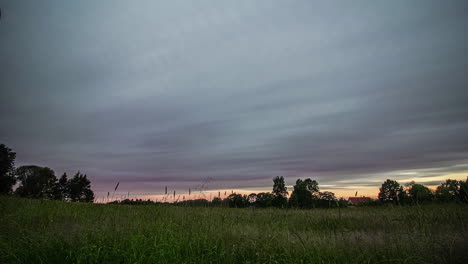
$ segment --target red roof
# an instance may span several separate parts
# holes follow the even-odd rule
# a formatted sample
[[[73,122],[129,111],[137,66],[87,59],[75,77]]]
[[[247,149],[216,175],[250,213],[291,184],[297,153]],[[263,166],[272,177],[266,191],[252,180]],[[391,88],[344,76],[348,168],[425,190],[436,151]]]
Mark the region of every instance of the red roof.
[[[372,198],[368,197],[349,197],[349,199],[348,199],[351,204],[357,204],[369,201]]]

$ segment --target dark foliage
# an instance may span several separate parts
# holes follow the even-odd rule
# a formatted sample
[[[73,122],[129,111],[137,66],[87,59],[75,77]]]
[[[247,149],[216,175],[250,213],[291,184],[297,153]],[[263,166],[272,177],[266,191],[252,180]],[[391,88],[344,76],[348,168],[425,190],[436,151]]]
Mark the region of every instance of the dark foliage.
[[[70,187],[69,180],[66,173],[64,173],[60,178],[58,181],[56,188],[56,197],[54,197],[58,200],[69,200],[70,192]]]
[[[58,200],[62,200],[76,202],[94,202],[94,194],[90,186],[90,182],[87,178],[87,176],[78,172],[72,179],[68,180],[66,173],[64,173],[58,181],[53,171],[50,168],[31,165],[29,166],[23,166],[17,169],[16,172],[17,177],[20,182],[20,186],[16,189],[15,193],[20,196],[34,198],[42,198]]]
[[[421,184],[417,184],[417,183],[412,182],[408,184],[409,188],[408,189],[408,194],[412,202],[413,203],[417,204],[431,201],[434,199],[434,195],[432,191],[427,187]]]
[[[317,181],[309,179],[302,180],[300,179],[297,180],[290,198],[289,203],[291,207],[306,208],[310,208],[315,206],[313,200],[319,200],[319,189]]]
[[[246,195],[244,195],[233,193],[227,197],[227,199],[229,207],[240,208],[248,207],[249,203]]]
[[[283,208],[287,206],[287,201],[288,203],[287,196],[288,194],[286,185],[285,184],[284,177],[282,176],[278,176],[273,179],[274,184],[273,185],[273,191],[274,197],[271,204],[272,205],[279,208]]]
[[[178,205],[194,207],[207,207],[211,206],[211,202],[205,199],[193,199],[195,200],[190,200],[180,201],[174,204]]]
[[[467,203],[468,203],[468,178],[467,176],[467,180],[463,182],[464,181],[460,181],[460,194],[459,192],[460,201]]]
[[[86,176],[78,172],[72,179],[69,180],[65,172],[58,180],[53,170],[47,167],[43,167],[32,165],[22,166],[14,170],[14,161],[17,154],[3,144],[0,144],[0,194],[6,194],[13,193],[12,188],[16,181],[19,180],[19,185],[14,192],[14,194],[23,197],[60,200],[78,202],[94,202],[94,194],[91,189],[90,182]]]
[[[324,192],[319,192],[318,197],[318,199],[314,200],[315,205],[314,206],[314,207],[327,208],[333,208],[338,206],[338,201],[333,192],[326,191]]]
[[[17,154],[3,144],[0,144],[0,194],[8,194],[12,192],[12,188],[16,182],[16,179],[14,175],[14,162]]]
[[[460,181],[448,179],[443,183],[437,187],[435,192],[435,196],[438,201],[445,202],[468,202],[468,177],[466,181]]]
[[[121,201],[114,201],[107,203],[110,204],[114,204],[131,205],[149,205],[156,204],[156,203],[148,199],[149,200],[135,199],[137,200],[129,199],[125,199]]]
[[[70,201],[75,202],[93,202],[94,200],[94,194],[92,190],[91,189],[90,182],[87,178],[87,175],[84,175],[79,172],[77,172],[72,179],[70,179],[66,185],[67,187],[66,188],[69,192],[65,195]]]
[[[249,206],[254,207],[260,208],[264,208],[273,206],[274,201],[277,196],[276,196],[271,193],[267,193],[263,192],[257,194],[253,193],[247,196],[247,201]],[[285,198],[286,200],[287,202],[287,198]]]
[[[403,189],[403,188],[398,182],[393,180],[387,179],[382,185],[380,189],[380,191],[378,195],[380,201],[384,203],[388,203],[401,204],[402,201],[406,198],[405,195],[406,194]]]
[[[33,165],[19,167],[16,171],[17,178],[20,182],[20,186],[16,189],[15,193],[21,197],[38,198],[43,198],[54,199],[54,190],[57,180],[55,176],[54,171],[49,168],[45,167],[41,167]]]

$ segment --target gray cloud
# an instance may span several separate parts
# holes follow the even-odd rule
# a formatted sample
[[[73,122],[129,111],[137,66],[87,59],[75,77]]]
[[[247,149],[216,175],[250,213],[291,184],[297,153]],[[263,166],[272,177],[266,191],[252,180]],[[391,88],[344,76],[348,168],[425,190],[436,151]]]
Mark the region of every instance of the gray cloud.
[[[1,93],[0,102],[0,140],[18,151],[18,164],[33,163],[53,167],[57,172],[82,170],[90,175],[97,190],[103,192],[116,181],[124,182],[133,192],[147,192],[168,183],[183,189],[211,176],[213,188],[240,188],[269,186],[274,175],[285,175],[292,184],[296,177],[311,176],[339,188],[343,179],[374,182],[387,173],[408,169],[449,168],[451,172],[467,171],[465,167],[452,167],[468,160],[468,133],[467,51],[466,47],[467,7],[465,1],[442,2],[438,1],[371,1],[334,3],[314,2],[275,3],[268,1],[202,2],[192,3],[172,1],[164,4],[147,1],[131,4],[125,1],[66,1],[23,2],[1,1],[2,15],[0,22]]]

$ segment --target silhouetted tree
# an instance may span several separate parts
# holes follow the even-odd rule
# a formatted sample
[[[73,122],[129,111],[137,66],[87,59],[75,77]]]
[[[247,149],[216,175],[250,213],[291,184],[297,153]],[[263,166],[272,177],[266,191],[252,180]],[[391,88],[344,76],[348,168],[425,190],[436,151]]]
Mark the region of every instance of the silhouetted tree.
[[[466,181],[460,181],[460,194],[459,192],[460,199],[463,203],[464,202],[468,203],[468,176]]]
[[[387,179],[382,185],[380,189],[380,191],[378,195],[380,201],[385,202],[390,202],[398,204],[401,204],[401,200],[403,200],[405,195],[404,192],[403,188],[398,182],[393,180]]]
[[[54,188],[53,189],[53,199],[58,200],[68,201],[69,199],[70,194],[69,181],[66,173],[64,173],[55,184]]]
[[[90,182],[87,178],[87,176],[82,174],[78,171],[74,176],[74,177],[69,180],[68,187],[69,190],[68,197],[70,201],[77,202],[93,202],[94,200],[94,194],[92,190],[91,189]]]
[[[437,200],[445,202],[452,201],[456,201],[460,199],[460,182],[456,180],[448,179],[443,183],[436,188],[435,195],[437,199]]]
[[[215,206],[222,206],[223,204],[223,202],[221,198],[219,197],[214,197],[212,201],[211,202],[212,205]]]
[[[275,197],[272,193],[267,193],[261,192],[263,193],[258,193],[256,196],[255,206],[260,208],[271,207],[273,203],[273,201]]]
[[[309,208],[313,206],[313,199],[318,200],[319,189],[317,181],[308,178],[304,180],[298,179],[293,187],[294,189],[291,195],[290,202],[290,206],[295,207],[305,208]]]
[[[313,201],[315,207],[323,208],[327,208],[336,207],[336,198],[333,192],[325,191],[323,192],[319,192],[318,195],[318,199],[314,200]]]
[[[329,208],[336,207],[337,205],[337,198],[336,198],[334,193],[333,192],[325,191],[323,192],[319,192],[318,196],[317,207]]]
[[[282,176],[278,176],[273,179],[274,184],[273,185],[273,193],[275,196],[272,202],[272,205],[276,207],[285,207],[287,204],[287,194],[288,196],[287,188],[285,185],[284,177]]]
[[[54,193],[53,191],[57,180],[55,176],[54,171],[49,168],[45,167],[41,167],[33,165],[23,166],[17,169],[16,172],[17,177],[20,182],[20,186],[16,189],[15,193],[21,197],[40,198],[46,198],[53,199]]]
[[[242,208],[247,206],[248,204],[247,200],[247,196],[244,196],[240,194],[233,193],[227,197],[229,203],[229,207]]]
[[[343,198],[339,198],[341,199],[338,199],[337,204],[338,207],[343,208],[348,207],[349,203],[349,201]]]
[[[274,184],[273,185],[273,194],[277,196],[286,196],[288,195],[287,188],[285,185],[284,177],[282,176],[278,176],[273,179]]]
[[[12,187],[16,184],[16,179],[14,173],[14,162],[17,154],[3,144],[0,144],[0,194],[7,194],[12,192]]]
[[[327,201],[335,201],[336,199],[335,194],[333,192],[325,191],[323,192],[319,192],[319,199]]]
[[[411,199],[414,203],[418,204],[421,202],[427,202],[432,200],[434,196],[432,191],[427,187],[421,184],[417,184],[413,182],[408,183],[408,193]]]
[[[272,206],[280,208],[283,208],[287,206],[288,201],[287,197],[283,196],[274,196],[273,200],[272,201]]]
[[[257,194],[256,193],[252,193],[247,196],[247,201],[249,205],[254,206],[255,206],[256,201],[257,197]]]

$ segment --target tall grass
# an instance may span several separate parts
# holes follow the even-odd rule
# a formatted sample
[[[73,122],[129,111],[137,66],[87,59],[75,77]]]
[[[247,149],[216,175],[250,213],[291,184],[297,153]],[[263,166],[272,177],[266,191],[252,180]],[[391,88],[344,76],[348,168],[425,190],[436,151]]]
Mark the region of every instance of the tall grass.
[[[367,207],[359,208],[301,210],[269,209],[193,208],[167,205],[153,206],[135,206],[73,203],[0,197],[0,263],[467,263],[467,244],[468,207],[464,205],[431,205],[415,207]]]

